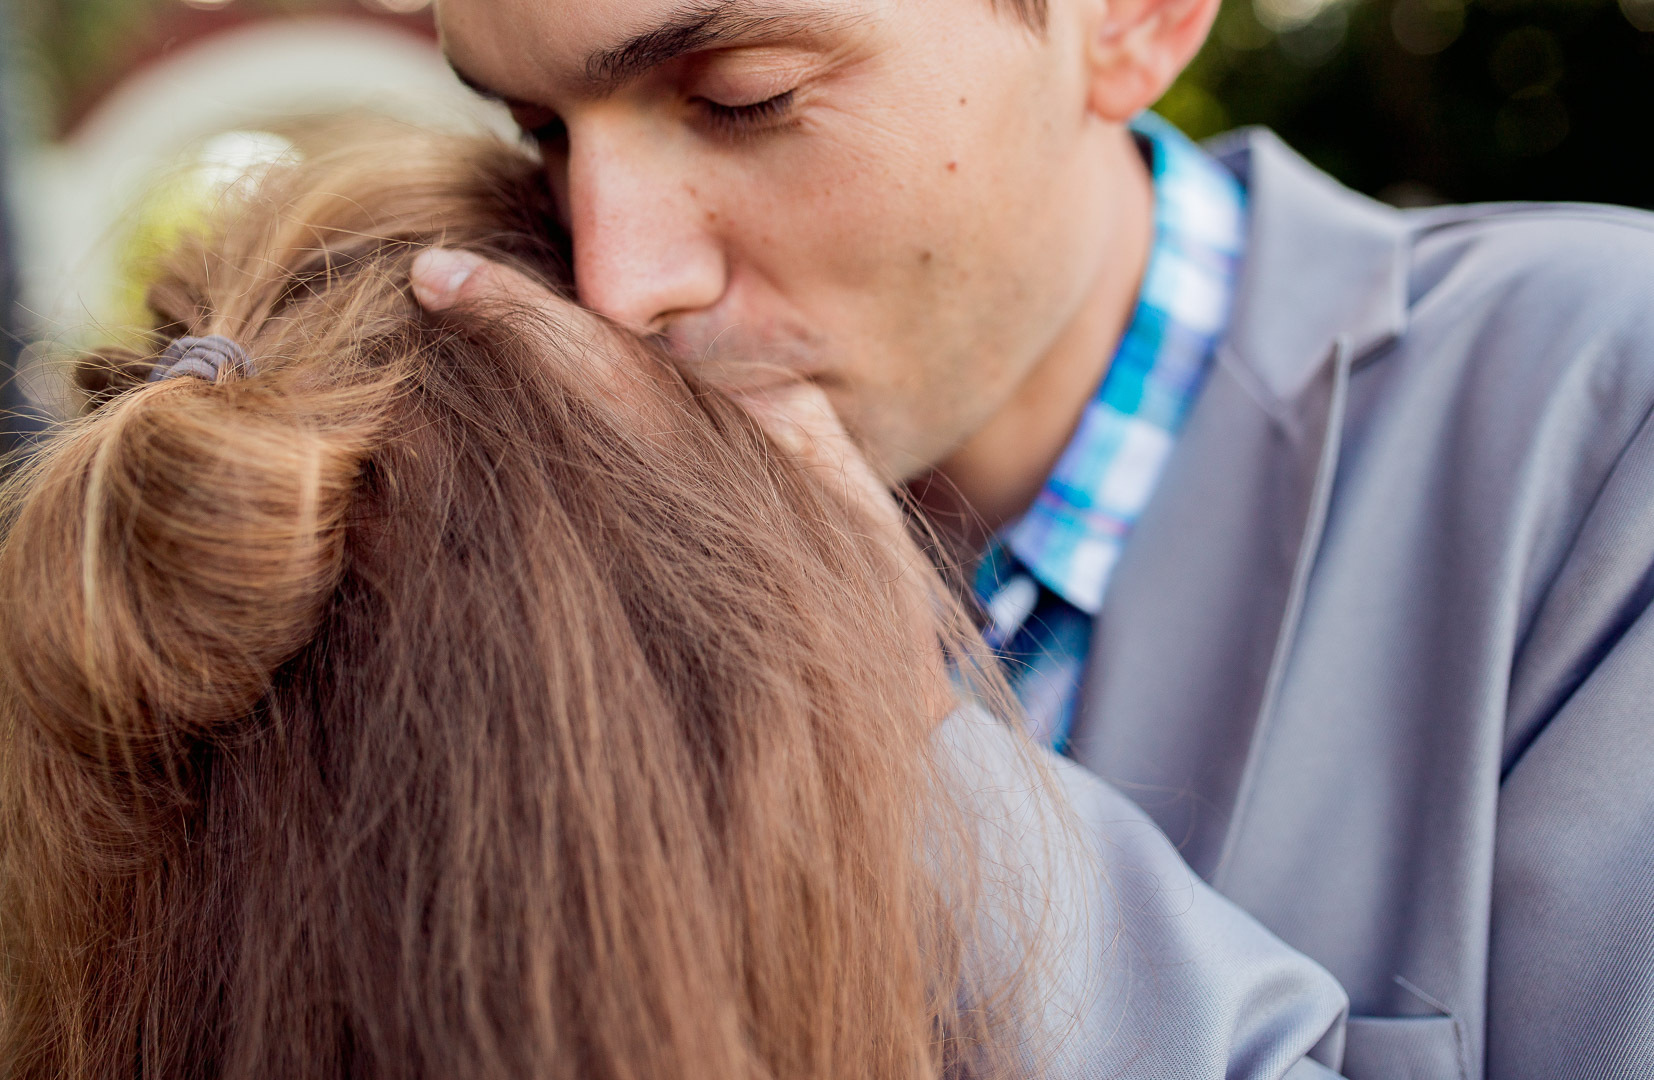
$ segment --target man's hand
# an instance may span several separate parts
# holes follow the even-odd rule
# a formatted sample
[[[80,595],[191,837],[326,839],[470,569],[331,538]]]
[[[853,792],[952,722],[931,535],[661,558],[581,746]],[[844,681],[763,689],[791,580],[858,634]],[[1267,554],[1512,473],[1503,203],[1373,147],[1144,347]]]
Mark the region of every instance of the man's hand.
[[[525,278],[473,253],[454,249],[429,248],[419,253],[413,261],[410,273],[411,285],[415,298],[428,312],[441,313],[462,304],[514,299],[531,305],[545,291]]]
[[[847,433],[820,387],[802,381],[734,397],[781,449],[793,455],[849,517],[867,531],[883,553],[883,574],[890,588],[892,606],[913,627],[916,671],[928,671],[926,695],[934,695],[938,717],[951,707],[953,697],[937,635],[937,602],[943,591],[932,567],[910,538],[900,506]],[[542,316],[550,323],[566,323],[571,303],[516,271],[469,252],[431,248],[417,255],[411,267],[411,287],[418,302],[433,315],[459,310]],[[594,373],[623,405],[629,397],[642,407],[643,395],[625,393],[626,375],[618,369]]]
[[[777,444],[795,455],[808,469],[821,472],[830,492],[881,530],[902,525],[900,510],[839,422],[838,417],[818,387],[803,381],[734,397]],[[543,318],[548,325],[565,324],[574,305],[517,271],[467,251],[435,248],[418,254],[411,265],[411,289],[422,308],[435,315],[464,309],[485,316]],[[618,370],[594,373],[609,392],[624,396],[624,380]]]
[[[569,332],[573,341],[592,337],[602,332],[597,318],[516,270],[464,250],[433,248],[418,253],[410,268],[410,284],[416,300],[430,314],[464,312],[486,319],[518,322],[526,333],[536,326],[555,327]],[[596,359],[609,353],[599,348],[582,357],[591,367],[583,373],[599,391],[623,404],[629,401],[633,409],[643,408],[644,396],[627,392],[627,383],[641,374],[618,363],[603,367],[596,366]],[[548,363],[561,358],[548,355]]]
[[[824,394],[813,383],[801,382],[734,397],[777,444],[797,457],[810,470],[817,473],[831,494],[871,527],[907,542],[901,511],[844,429]],[[435,315],[462,309],[483,314],[542,316],[550,324],[566,323],[572,304],[520,273],[470,252],[451,249],[429,249],[416,256],[411,267],[411,288],[420,305]],[[618,371],[594,372],[612,393],[625,393]]]

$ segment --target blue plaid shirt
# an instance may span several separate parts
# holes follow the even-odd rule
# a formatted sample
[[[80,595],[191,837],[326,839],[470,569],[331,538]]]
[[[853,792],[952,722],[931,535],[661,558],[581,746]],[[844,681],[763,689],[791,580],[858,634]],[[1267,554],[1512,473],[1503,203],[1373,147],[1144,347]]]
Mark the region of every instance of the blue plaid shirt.
[[[983,558],[974,585],[987,616],[985,636],[1006,662],[1007,673],[1037,735],[1062,750],[1066,745],[1094,621],[1129,533],[1155,489],[1183,421],[1200,388],[1229,319],[1245,236],[1246,194],[1238,180],[1168,123],[1146,112],[1132,126],[1151,156],[1156,197],[1154,242],[1137,307],[1103,381],[1033,506],[998,535]]]

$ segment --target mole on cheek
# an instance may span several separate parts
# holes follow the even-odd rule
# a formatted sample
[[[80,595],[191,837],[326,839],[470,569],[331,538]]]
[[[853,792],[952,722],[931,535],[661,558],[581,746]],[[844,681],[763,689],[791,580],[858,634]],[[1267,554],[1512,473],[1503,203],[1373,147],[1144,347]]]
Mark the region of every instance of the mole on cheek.
[[[933,253],[928,250],[920,251],[919,258],[920,265],[929,265],[933,260]]]

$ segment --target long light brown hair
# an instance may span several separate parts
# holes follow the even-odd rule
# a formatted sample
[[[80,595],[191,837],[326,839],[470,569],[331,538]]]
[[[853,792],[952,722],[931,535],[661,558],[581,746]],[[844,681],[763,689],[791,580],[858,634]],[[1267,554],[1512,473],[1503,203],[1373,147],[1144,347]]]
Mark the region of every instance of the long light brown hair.
[[[994,1071],[1008,1063],[995,987],[965,985],[983,947],[969,928],[970,870],[931,745],[934,725],[876,543],[736,408],[580,311],[547,325],[510,312],[438,322],[423,317],[406,289],[410,257],[430,242],[467,246],[554,280],[559,253],[550,201],[531,161],[498,144],[399,132],[277,168],[158,270],[153,348],[83,361],[88,411],[50,437],[0,497],[0,1073],[11,1078],[902,1078]],[[181,334],[226,334],[248,347],[256,373],[144,382],[163,343]],[[630,407],[591,376],[618,356],[638,372]]]

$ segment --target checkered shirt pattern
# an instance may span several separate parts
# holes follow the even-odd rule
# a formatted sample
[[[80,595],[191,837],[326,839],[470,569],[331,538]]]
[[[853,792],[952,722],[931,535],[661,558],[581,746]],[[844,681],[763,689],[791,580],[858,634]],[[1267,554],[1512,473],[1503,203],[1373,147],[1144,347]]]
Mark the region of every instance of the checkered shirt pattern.
[[[1146,112],[1132,126],[1152,161],[1155,195],[1155,237],[1137,308],[1102,383],[1032,508],[998,534],[983,559],[974,583],[987,618],[985,637],[1000,654],[1035,734],[1062,750],[1066,745],[1095,618],[1129,533],[1155,489],[1182,423],[1199,390],[1229,320],[1246,230],[1246,193],[1237,179],[1166,121]]]

